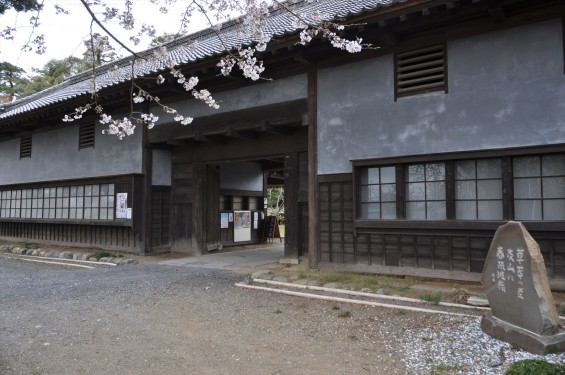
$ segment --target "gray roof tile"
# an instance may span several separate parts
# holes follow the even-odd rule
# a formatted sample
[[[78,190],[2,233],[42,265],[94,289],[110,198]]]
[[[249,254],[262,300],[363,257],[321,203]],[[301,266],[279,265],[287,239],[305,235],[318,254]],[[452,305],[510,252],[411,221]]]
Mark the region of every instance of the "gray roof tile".
[[[6,120],[12,117],[89,93],[91,82],[91,71],[71,77],[57,85],[43,91],[4,105],[0,120]],[[218,42],[218,37],[212,29],[207,29],[166,44],[169,56],[176,65],[185,65],[192,62],[223,54],[224,50],[223,45]],[[354,15],[407,0],[318,0],[312,2],[302,1],[295,4],[307,18],[317,12],[323,14],[326,20],[341,19],[350,17]],[[128,80],[131,69],[129,63],[132,58],[126,58],[97,68],[96,84],[97,88],[105,88],[117,85]],[[285,11],[273,11],[266,22],[265,32],[272,37],[283,36],[297,31],[295,19]],[[230,49],[240,45],[247,45],[254,42],[249,38],[237,34],[237,22],[232,21],[226,24],[219,32],[225,46]],[[149,75],[164,70],[163,64],[149,58],[136,65],[133,73],[137,77]],[[148,58],[154,49],[138,53],[142,57]],[[194,40],[198,42],[195,48],[189,47]]]

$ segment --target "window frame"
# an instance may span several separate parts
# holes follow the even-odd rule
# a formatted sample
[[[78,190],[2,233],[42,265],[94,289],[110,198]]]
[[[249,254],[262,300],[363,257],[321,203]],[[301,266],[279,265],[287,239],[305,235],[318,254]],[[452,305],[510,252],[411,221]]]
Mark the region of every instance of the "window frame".
[[[88,180],[69,180],[20,185],[8,185],[0,187],[0,221],[17,221],[74,224],[108,225],[119,226],[133,226],[133,217],[125,219],[116,217],[116,200],[117,193],[128,193],[127,205],[131,208],[135,206],[136,202],[133,195],[135,190],[134,185],[137,180],[135,175],[125,175],[121,177],[104,178]],[[96,217],[85,215],[86,207],[85,208],[86,186],[98,186],[98,196],[91,196],[91,205],[90,209],[98,210]],[[78,197],[72,195],[73,188],[82,190],[80,209],[83,211],[80,217],[71,214],[72,208],[76,209],[77,204],[71,203],[71,199]],[[108,191],[101,191],[108,185]],[[100,215],[100,210],[104,210],[105,214]],[[108,198],[105,203],[103,198]],[[109,189],[113,184],[113,190]]]
[[[504,188],[503,158],[478,158],[474,159],[454,160],[454,171],[453,186],[455,194],[454,198],[455,202],[455,212],[453,217],[457,220],[474,221],[482,221],[503,220],[504,216]],[[501,205],[500,213],[501,217],[497,219],[480,219],[481,213],[480,204],[483,202],[499,202]],[[481,182],[487,182],[500,181],[500,198],[491,198],[481,197],[479,187]],[[480,176],[481,170],[479,167],[480,161],[500,161],[499,167],[500,177],[487,176],[489,177]],[[472,203],[474,207],[475,219],[465,219],[458,217],[457,204],[460,202]],[[457,165],[462,162],[473,162],[474,178],[458,178],[457,173]],[[474,198],[461,198],[457,196],[457,187],[458,183],[472,183],[475,196]]]
[[[360,180],[359,187],[359,207],[362,212],[362,206],[365,205],[374,204],[379,206],[379,219],[371,219],[374,220],[396,220],[398,217],[398,186],[397,179],[398,179],[396,167],[394,166],[383,166],[376,167],[367,167],[378,169],[379,179],[378,183],[372,183],[368,180],[366,184]],[[363,200],[363,194],[360,190],[364,187],[368,187],[371,186],[376,187],[379,191],[379,199],[374,201],[368,200]],[[382,219],[383,215],[382,208],[383,204],[394,204],[395,208],[395,219]],[[394,185],[395,197],[394,201],[382,199],[382,189],[383,185],[389,186]],[[382,171],[383,168],[395,168],[394,177],[394,182],[383,182]],[[359,178],[362,179],[361,175]]]
[[[353,222],[354,228],[384,228],[388,229],[401,228],[407,228],[430,231],[435,229],[488,230],[495,229],[509,220],[514,220],[514,194],[512,162],[514,157],[531,156],[542,156],[554,154],[565,154],[565,145],[558,145],[554,146],[546,146],[492,150],[471,151],[422,155],[410,155],[402,157],[351,160],[352,166],[354,210]],[[446,220],[415,220],[407,219],[405,210],[406,202],[404,189],[397,189],[397,219],[391,220],[361,218],[359,190],[361,169],[369,167],[396,166],[397,186],[405,186],[405,168],[411,164],[433,163],[442,161],[446,163]],[[500,159],[502,172],[502,220],[480,220],[456,219],[455,204],[455,162],[462,160],[482,160],[485,159]],[[548,231],[562,230],[565,220],[533,220],[524,222],[530,230]]]
[[[546,158],[553,155],[532,155],[534,156],[517,157],[513,159],[513,163],[518,159],[533,158],[537,158],[538,174],[530,174],[523,176],[513,175],[514,187],[516,189],[516,181],[539,180],[539,196],[531,197],[518,197],[515,190],[514,199],[514,209],[516,214],[517,208],[517,201],[525,202],[530,201],[532,202],[539,201],[539,213],[542,219],[524,220],[522,221],[548,221],[552,220],[561,221],[565,221],[565,218],[560,220],[558,219],[544,219],[547,215],[546,203],[553,201],[561,201],[565,200],[565,195],[557,197],[546,196],[545,180],[561,179],[565,179],[565,173],[555,174],[544,174],[544,162],[546,162]],[[554,156],[565,156],[565,154],[557,154]],[[518,218],[517,220],[522,220]]]

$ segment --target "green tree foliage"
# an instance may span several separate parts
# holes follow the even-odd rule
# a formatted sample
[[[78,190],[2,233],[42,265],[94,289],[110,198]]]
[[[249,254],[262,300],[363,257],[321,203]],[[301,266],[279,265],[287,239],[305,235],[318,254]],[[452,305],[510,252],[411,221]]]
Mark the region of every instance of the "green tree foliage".
[[[0,0],[0,14],[4,14],[7,10],[12,8],[18,12],[36,11],[41,9],[42,5],[36,0]]]
[[[284,188],[279,187],[277,188],[269,188],[267,191],[267,216],[277,216],[279,223],[284,223]]]
[[[25,70],[8,62],[0,62],[0,93],[3,93],[11,95],[16,94],[21,94],[17,91],[17,87],[21,87],[21,86],[26,84],[27,80],[24,76]]]
[[[37,69],[33,69],[34,75],[29,80],[29,81],[20,86],[16,86],[17,91],[20,95],[25,96],[44,90],[63,81],[64,80],[73,75],[89,69],[87,65],[81,58],[70,56],[61,60],[53,59],[47,62],[43,68]]]
[[[83,61],[90,62],[90,65],[98,66],[115,60],[117,56],[115,51],[111,44],[110,44],[108,36],[103,36],[97,33],[93,33],[91,37],[84,42],[86,50],[83,54]]]
[[[175,33],[166,33],[159,36],[153,38],[150,44],[151,47],[155,47],[160,45],[171,41],[176,39],[180,37],[180,35]]]
[[[86,48],[83,54],[83,58],[71,56],[61,59],[53,59],[48,61],[42,68],[32,69],[33,73],[29,79],[23,80],[14,87],[15,92],[23,96],[27,96],[46,89],[60,83],[71,76],[111,61],[117,57],[113,47],[109,43],[108,37],[104,37],[96,33],[84,43]]]

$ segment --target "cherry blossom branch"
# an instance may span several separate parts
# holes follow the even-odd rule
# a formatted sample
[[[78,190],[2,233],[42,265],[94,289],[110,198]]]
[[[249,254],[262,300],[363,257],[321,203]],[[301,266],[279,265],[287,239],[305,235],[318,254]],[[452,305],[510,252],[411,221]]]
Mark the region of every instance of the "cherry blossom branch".
[[[282,8],[297,19],[299,23],[305,26],[300,34],[300,40],[297,44],[305,45],[311,42],[314,37],[320,34],[331,43],[333,47],[352,53],[360,52],[362,49],[373,48],[372,44],[366,43],[362,43],[362,38],[356,38],[356,40],[349,40],[341,37],[335,32],[331,30],[333,29],[340,31],[344,30],[346,26],[335,22],[323,21],[318,25],[312,25],[300,15],[295,12],[284,2],[277,0],[273,0],[278,6]],[[346,25],[350,27],[354,25]]]
[[[215,0],[208,4],[202,0],[191,0],[184,13],[182,22],[188,23],[188,17],[199,11],[206,19],[226,55],[222,57],[217,65],[224,76],[228,76],[236,65],[241,70],[244,77],[254,80],[262,79],[261,75],[265,69],[263,62],[257,59],[257,54],[265,51],[271,37],[265,32],[266,20],[271,11],[264,2],[247,0],[241,8],[237,0]],[[161,103],[159,97],[153,95],[136,83],[135,68],[138,59],[145,60],[132,51],[103,26],[85,0],[80,0],[91,16],[91,41],[93,23],[97,24],[114,40],[132,55],[129,92],[130,98],[130,114],[122,119],[114,119],[106,113],[98,102],[97,93],[95,67],[94,43],[92,42],[93,63],[92,76],[93,81],[92,92],[92,103],[76,108],[74,112],[64,117],[63,121],[70,122],[81,118],[86,111],[93,110],[99,115],[99,122],[108,126],[102,133],[116,135],[120,140],[133,133],[137,123],[152,129],[159,119],[151,110],[136,111],[135,105],[147,101],[154,103],[166,113],[174,115],[174,121],[184,125],[190,124],[194,118],[179,114],[177,110]],[[336,22],[326,21],[318,14],[301,14],[292,7],[280,0],[273,0],[276,7],[283,9],[296,19],[296,29],[301,30],[299,36],[299,44],[306,45],[315,37],[320,37],[329,41],[333,47],[352,53],[358,52],[365,48],[371,48],[370,44],[364,44],[360,38],[349,40],[337,34],[347,27]],[[196,99],[203,101],[212,108],[218,108],[218,105],[208,90],[195,88],[199,81],[198,77],[192,76],[187,79],[175,63],[164,45],[155,50],[152,58],[169,71],[179,84]],[[231,11],[244,11],[241,21],[241,34],[253,41],[250,46],[235,45],[229,48],[220,31],[219,24],[214,25],[211,15],[215,16],[219,22]],[[132,12],[133,1],[126,0],[126,11],[118,16],[121,26],[127,29],[133,28],[134,20]],[[106,21],[117,16],[118,9],[106,7]],[[165,80],[162,75],[158,75],[156,84],[163,84]]]

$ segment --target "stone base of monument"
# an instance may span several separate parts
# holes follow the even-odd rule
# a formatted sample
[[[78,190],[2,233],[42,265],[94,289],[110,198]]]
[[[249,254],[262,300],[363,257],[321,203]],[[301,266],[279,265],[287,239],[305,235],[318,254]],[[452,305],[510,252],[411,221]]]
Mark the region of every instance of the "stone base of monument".
[[[489,314],[486,314],[482,316],[481,325],[482,331],[495,338],[506,342],[516,347],[531,353],[542,355],[565,352],[565,333],[561,333],[553,335],[540,335],[503,321]]]

